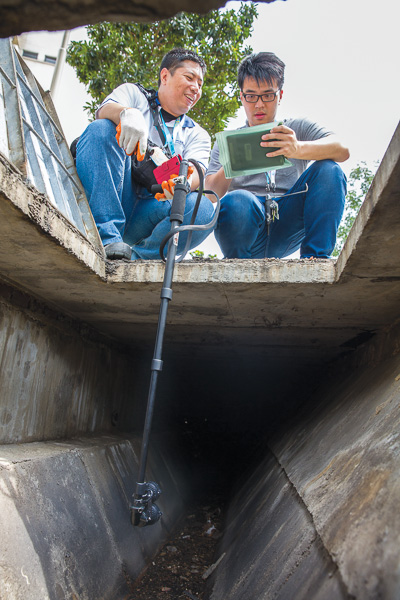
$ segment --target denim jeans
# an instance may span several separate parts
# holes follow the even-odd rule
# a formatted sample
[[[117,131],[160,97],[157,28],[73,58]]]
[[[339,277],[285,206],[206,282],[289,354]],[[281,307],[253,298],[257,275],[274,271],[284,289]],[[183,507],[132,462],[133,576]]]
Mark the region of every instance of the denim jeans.
[[[344,209],[346,190],[346,177],[339,165],[331,160],[321,160],[313,163],[300,177],[287,194],[303,190],[308,184],[308,192],[296,195],[275,198],[279,206],[279,220],[275,219],[271,224],[268,235],[265,216],[265,197],[255,195],[245,190],[236,190],[228,193],[221,199],[221,209],[215,233],[216,240],[226,258],[283,258],[300,249],[300,257],[329,258],[335,246],[337,231]]]
[[[131,176],[131,159],[119,146],[115,137],[116,131],[115,124],[105,118],[90,123],[80,138],[77,147],[76,167],[86,193],[103,245],[123,241],[132,247],[132,259],[158,259],[160,243],[171,228],[170,219],[171,201],[158,201],[144,188],[135,184]],[[213,205],[209,199],[202,197],[195,223],[202,225],[211,221],[214,211]],[[198,194],[193,192],[187,195],[183,225],[189,224]],[[211,230],[193,232],[191,248],[198,246],[210,234]],[[178,253],[183,251],[188,233],[179,234]]]

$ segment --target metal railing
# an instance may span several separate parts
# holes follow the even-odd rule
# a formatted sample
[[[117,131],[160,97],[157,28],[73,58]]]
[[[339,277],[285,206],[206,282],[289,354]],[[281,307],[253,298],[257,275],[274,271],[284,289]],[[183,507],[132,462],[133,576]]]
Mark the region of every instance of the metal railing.
[[[52,203],[87,238],[96,246],[102,248],[102,244],[81,183],[76,172],[76,168],[64,135],[49,92],[44,91],[12,44],[10,39],[0,39],[0,150],[6,157],[38,191],[46,195]]]

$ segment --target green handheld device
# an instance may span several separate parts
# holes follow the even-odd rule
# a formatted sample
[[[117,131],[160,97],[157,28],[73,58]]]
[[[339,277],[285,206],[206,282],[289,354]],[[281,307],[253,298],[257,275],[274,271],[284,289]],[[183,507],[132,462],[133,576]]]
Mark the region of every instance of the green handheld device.
[[[224,169],[225,175],[228,178],[258,173],[287,167],[292,164],[282,155],[275,157],[267,157],[266,152],[273,152],[279,148],[265,148],[260,145],[262,135],[269,132],[273,127],[278,125],[277,121],[252,127],[248,127],[234,131],[225,131],[216,134],[220,155],[220,161]]]

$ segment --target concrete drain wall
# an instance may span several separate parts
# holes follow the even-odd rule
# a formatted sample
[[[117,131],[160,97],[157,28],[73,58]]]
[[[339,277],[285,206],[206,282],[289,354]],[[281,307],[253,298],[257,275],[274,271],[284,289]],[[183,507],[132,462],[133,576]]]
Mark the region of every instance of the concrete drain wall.
[[[0,524],[1,530],[0,597],[9,600],[45,600],[78,598],[82,600],[127,598],[130,592],[129,580],[134,580],[143,570],[162,542],[170,536],[184,510],[184,498],[178,494],[184,489],[184,484],[169,474],[170,470],[180,471],[172,455],[166,455],[165,444],[153,453],[149,473],[160,481],[164,494],[158,503],[164,514],[162,521],[150,528],[140,529],[131,527],[129,507],[137,475],[137,454],[140,439],[123,439],[118,435],[75,439],[67,442],[35,442],[28,444],[1,446],[0,451]]]
[[[400,380],[399,329],[376,338],[326,377],[326,383],[297,414],[280,427],[269,443],[270,448],[265,459],[236,495],[230,509],[220,555],[224,555],[210,588],[210,600],[238,600],[280,598],[335,600],[343,598],[395,600],[400,597],[399,546],[400,519],[398,508],[400,500]]]

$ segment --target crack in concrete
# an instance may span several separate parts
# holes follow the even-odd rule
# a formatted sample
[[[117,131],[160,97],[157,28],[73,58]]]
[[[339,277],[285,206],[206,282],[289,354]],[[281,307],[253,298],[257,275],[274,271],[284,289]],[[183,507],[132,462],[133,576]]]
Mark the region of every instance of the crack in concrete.
[[[285,468],[271,447],[268,446],[268,448],[278,464],[291,489],[294,493],[298,502],[305,510],[315,531],[315,538],[310,541],[307,549],[309,554],[315,541],[319,544],[332,564],[334,569],[329,576],[332,577],[336,571],[341,585],[345,591],[349,600],[356,600],[356,597],[350,593],[347,585],[342,575],[339,564],[335,559],[334,555],[325,544],[319,532],[312,513],[304,501],[295,484],[290,478]],[[290,577],[291,573],[287,578],[287,581]],[[304,559],[307,554],[304,553]]]

